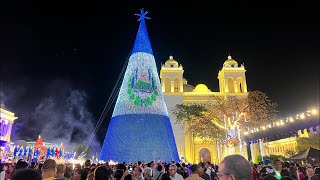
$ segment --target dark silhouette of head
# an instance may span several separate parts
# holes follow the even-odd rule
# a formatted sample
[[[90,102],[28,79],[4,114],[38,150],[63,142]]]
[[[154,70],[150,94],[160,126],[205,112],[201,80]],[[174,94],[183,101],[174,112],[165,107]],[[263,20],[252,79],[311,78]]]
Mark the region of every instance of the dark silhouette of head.
[[[235,154],[233,155],[226,156],[220,164],[219,171],[219,175],[229,176],[233,176],[235,180],[245,180],[252,179],[252,169],[249,163],[244,157],[240,155]]]
[[[33,169],[27,168],[23,169],[20,169],[15,172],[11,178],[11,180],[42,180],[41,174],[37,171]]]
[[[16,170],[21,169],[27,168],[28,167],[28,163],[22,160],[19,160],[16,165],[15,168]]]
[[[106,166],[100,166],[96,168],[94,172],[94,179],[97,180],[108,180],[110,176],[110,172]]]
[[[197,174],[197,165],[192,165],[190,168],[191,173],[193,174]]]

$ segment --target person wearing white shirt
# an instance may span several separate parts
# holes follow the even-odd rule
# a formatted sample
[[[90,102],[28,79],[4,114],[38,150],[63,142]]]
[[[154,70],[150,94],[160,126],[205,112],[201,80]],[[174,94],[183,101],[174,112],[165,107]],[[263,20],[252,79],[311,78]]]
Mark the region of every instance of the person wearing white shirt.
[[[183,175],[178,174],[177,171],[177,166],[173,164],[172,163],[169,167],[169,171],[170,177],[171,180],[183,180],[185,179],[181,176]]]

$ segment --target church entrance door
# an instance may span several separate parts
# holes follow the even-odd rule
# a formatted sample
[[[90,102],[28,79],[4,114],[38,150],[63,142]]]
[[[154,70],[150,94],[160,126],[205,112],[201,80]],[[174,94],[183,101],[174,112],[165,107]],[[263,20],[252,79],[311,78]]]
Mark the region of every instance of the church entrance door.
[[[210,151],[206,148],[202,148],[200,151],[200,161],[205,163],[206,162],[211,161],[211,156]]]

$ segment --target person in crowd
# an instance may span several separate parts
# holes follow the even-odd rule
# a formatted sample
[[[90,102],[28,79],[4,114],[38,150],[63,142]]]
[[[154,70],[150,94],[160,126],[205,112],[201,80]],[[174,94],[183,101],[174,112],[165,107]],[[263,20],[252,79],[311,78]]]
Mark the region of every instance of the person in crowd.
[[[288,162],[283,162],[283,166],[282,169],[284,170],[288,170],[289,172],[290,167],[290,163]]]
[[[162,163],[159,163],[155,170],[154,169],[153,176],[153,180],[161,180],[164,173],[164,167]]]
[[[188,167],[185,163],[182,163],[182,169],[183,169],[186,176],[187,178],[190,174],[190,171]],[[190,167],[191,167],[191,166],[190,165]]]
[[[168,171],[166,174],[165,172],[162,176],[162,179],[160,180],[171,180],[170,174]]]
[[[90,165],[89,170],[90,168],[89,172],[92,172],[98,167],[97,164],[94,163]],[[109,169],[109,165],[105,165],[108,169]]]
[[[126,169],[126,166],[123,164],[117,164],[115,169],[114,178],[116,180],[120,180],[124,173]]]
[[[310,179],[314,180],[316,179],[320,180],[320,167],[316,167],[314,170],[314,176]]]
[[[144,178],[142,174],[142,168],[138,166],[136,167],[134,167],[132,178],[132,180],[144,180]]]
[[[43,180],[50,180],[54,179],[54,177],[56,173],[57,168],[57,164],[55,160],[51,159],[47,159],[43,164],[42,169],[41,167],[42,172],[42,176]]]
[[[305,176],[304,172],[304,168],[302,167],[298,167],[298,176],[299,180],[302,180]]]
[[[290,172],[288,170],[284,169],[283,170],[282,169],[280,173],[281,177],[281,180],[286,179],[292,179],[290,175]]]
[[[280,160],[276,159],[275,161],[274,159],[274,168],[275,176],[277,179],[281,179],[281,174],[282,166],[282,162]]]
[[[184,169],[180,163],[175,163],[175,164],[177,167],[177,173],[181,175],[182,175],[182,176],[184,179],[188,177],[188,175],[186,171]]]
[[[90,170],[91,163],[90,159],[86,159],[85,164],[84,162],[84,166],[81,170],[81,178],[79,179],[83,180],[86,180],[87,178],[87,176]]]
[[[240,155],[234,154],[235,155],[230,155],[225,157],[220,164],[219,168],[219,172],[218,174],[219,180],[226,180],[230,179],[237,180],[251,180],[252,178],[252,169],[249,163],[244,157]]]
[[[205,164],[201,162],[198,164],[198,166],[197,171],[200,178],[204,179],[205,180],[211,180],[209,175],[205,172]]]
[[[56,176],[55,174],[55,179],[63,180],[67,179],[64,177],[64,175],[66,171],[66,165],[62,164],[58,164],[57,167]]]
[[[0,180],[5,180],[5,174],[6,176],[5,168],[4,164],[0,164]]]
[[[252,179],[254,180],[258,180],[258,172],[257,165],[252,163],[250,164],[252,168],[252,172],[253,176]]]
[[[203,180],[203,179],[199,177],[197,169],[198,169],[197,165],[193,165],[190,167],[191,175],[186,178],[185,180]]]
[[[292,179],[297,179],[297,171],[295,166],[290,166],[289,170],[290,176]]]
[[[173,180],[183,180],[183,179],[182,175],[178,174],[177,171],[177,166],[175,164],[171,164],[169,165],[169,169],[170,179]]]
[[[96,168],[94,172],[94,180],[109,180],[110,174],[110,172],[106,166],[100,166]]]
[[[24,160],[20,159],[21,160],[18,160],[13,169],[10,173],[8,177],[8,178],[12,177],[12,176],[16,171],[20,169],[24,169],[28,167],[28,165]]]
[[[15,170],[27,168],[28,167],[28,163],[21,159],[16,163]]]
[[[76,168],[73,173],[72,180],[81,180],[81,169],[80,168]]]
[[[42,169],[43,163],[37,163],[35,168],[41,175],[42,173]]]
[[[307,166],[306,169],[306,176],[302,179],[305,180],[311,180],[311,178],[314,174],[314,170],[311,166]]]
[[[269,175],[267,171],[267,169],[268,168],[265,167],[261,168],[259,175],[259,179],[263,179],[265,177]]]
[[[72,164],[71,163],[67,163],[66,166],[66,171],[64,175],[64,176],[67,180],[71,179],[73,171],[72,166]]]
[[[151,167],[146,167],[144,170],[143,175],[144,179],[147,180],[151,180],[152,178],[152,171]]]
[[[87,180],[94,180],[94,172],[90,172],[87,177]]]
[[[27,168],[23,169],[20,169],[16,171],[10,179],[11,180],[42,180],[41,174],[37,171],[33,169]]]
[[[36,163],[32,161],[29,166],[29,168],[34,169],[36,167]]]
[[[205,163],[205,167],[206,169],[205,174],[206,172],[209,176],[211,180],[214,180],[216,178],[216,174],[213,168],[212,167],[211,161],[210,163],[209,161]]]

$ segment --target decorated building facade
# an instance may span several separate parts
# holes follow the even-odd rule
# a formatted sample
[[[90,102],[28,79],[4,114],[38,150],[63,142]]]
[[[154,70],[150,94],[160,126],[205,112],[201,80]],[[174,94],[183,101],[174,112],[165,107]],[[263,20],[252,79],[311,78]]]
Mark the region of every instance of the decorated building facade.
[[[188,132],[186,132],[184,123],[176,123],[176,118],[173,114],[173,111],[177,104],[206,104],[215,103],[215,99],[211,98],[214,96],[224,98],[231,96],[245,97],[248,95],[247,88],[246,78],[245,74],[246,70],[243,64],[239,65],[240,64],[229,55],[218,74],[219,86],[219,92],[213,92],[204,84],[199,84],[195,86],[190,85],[184,77],[184,71],[182,65],[180,64],[170,56],[168,60],[161,66],[160,76],[161,80],[162,90],[164,94],[171,122],[172,125],[180,159],[186,162],[198,162],[203,161],[220,162],[223,156],[223,152],[220,153],[216,143],[206,142],[198,138],[194,137]]]
[[[185,122],[177,123],[176,118],[173,112],[177,104],[206,104],[215,103],[215,99],[212,96],[223,98],[225,99],[231,96],[235,96],[240,98],[248,95],[246,76],[246,70],[243,64],[239,65],[237,61],[230,56],[228,56],[218,73],[219,87],[219,92],[212,92],[205,84],[199,84],[195,86],[190,85],[184,76],[184,70],[182,65],[171,56],[164,64],[161,65],[160,75],[162,90],[164,94],[166,103],[168,110],[180,159],[185,162],[207,162],[207,161],[219,163],[224,157],[230,154],[241,154],[246,157],[248,157],[248,151],[246,150],[246,146],[251,146],[251,156],[253,160],[258,158],[256,157],[262,154],[267,155],[273,154],[276,155],[284,155],[286,150],[291,150],[296,151],[299,139],[308,137],[308,132],[303,133],[299,132],[297,137],[287,138],[269,142],[261,142],[264,152],[260,152],[259,143],[246,144],[245,142],[242,142],[243,147],[237,146],[226,146],[222,144],[218,144],[214,141],[206,142],[197,137],[193,137],[190,132],[187,132]]]
[[[14,122],[18,117],[16,117],[14,113],[7,110],[3,108],[0,108],[0,140],[8,142],[10,142],[10,141],[12,126]]]

